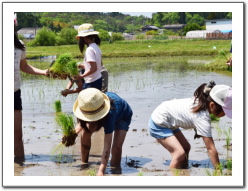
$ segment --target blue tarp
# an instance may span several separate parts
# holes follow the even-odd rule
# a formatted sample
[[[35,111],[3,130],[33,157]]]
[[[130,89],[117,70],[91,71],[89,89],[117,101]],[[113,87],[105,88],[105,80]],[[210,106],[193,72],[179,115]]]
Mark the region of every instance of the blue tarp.
[[[221,30],[222,33],[228,33],[232,32],[232,30]]]

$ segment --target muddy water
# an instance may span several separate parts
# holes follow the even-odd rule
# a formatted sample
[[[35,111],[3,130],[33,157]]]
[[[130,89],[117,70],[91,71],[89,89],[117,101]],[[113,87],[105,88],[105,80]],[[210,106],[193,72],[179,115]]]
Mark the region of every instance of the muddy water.
[[[144,64],[141,69],[135,69],[131,71],[122,71],[121,65],[119,72],[115,72],[111,73],[112,69],[109,70],[109,91],[115,92],[127,101],[133,109],[133,118],[124,143],[121,165],[119,169],[109,166],[106,170],[106,176],[170,176],[169,166],[171,158],[170,154],[150,136],[147,130],[147,124],[153,110],[163,101],[176,98],[180,98],[192,96],[195,89],[201,84],[207,82],[212,79],[218,84],[232,85],[232,78],[229,76],[212,72],[201,72],[182,70],[155,70],[151,64],[148,65]],[[66,87],[67,81],[63,80],[48,80],[34,79],[32,80],[25,80],[22,87],[23,113],[23,131],[25,152],[26,160],[21,164],[15,163],[15,176],[89,176],[98,169],[100,159],[103,146],[103,132],[102,130],[94,134],[92,138],[92,147],[88,164],[82,164],[80,160],[80,136],[76,140],[76,145],[69,148],[65,148],[59,152],[55,153],[56,147],[60,144],[62,136],[60,128],[55,124],[53,104],[56,99],[62,101],[62,111],[68,114],[72,114],[72,107],[77,95],[69,95],[65,98],[61,96],[59,92]],[[179,171],[178,175],[187,176],[206,176],[206,170],[213,171],[213,167],[211,163],[202,139],[193,140],[194,132],[182,130],[191,145],[191,150],[189,158],[189,169]],[[213,123],[213,136],[219,155],[221,161],[225,161],[232,158],[232,150],[226,148],[225,135],[217,131],[218,127],[226,130],[232,126],[231,120],[224,116],[218,123]],[[62,154],[62,158],[57,158]]]

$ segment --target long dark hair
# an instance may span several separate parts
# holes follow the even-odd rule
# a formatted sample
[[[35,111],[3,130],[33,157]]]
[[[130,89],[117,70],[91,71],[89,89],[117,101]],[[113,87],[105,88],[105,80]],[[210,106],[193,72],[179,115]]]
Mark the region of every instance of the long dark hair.
[[[194,95],[195,99],[194,100],[194,104],[198,104],[196,106],[192,107],[192,112],[195,113],[199,112],[203,110],[204,111],[209,110],[209,103],[213,101],[216,106],[216,109],[215,109],[213,114],[216,116],[218,116],[219,113],[223,111],[223,110],[222,106],[221,106],[213,100],[209,94],[212,88],[216,85],[214,81],[210,81],[209,84],[207,84],[205,83],[201,85],[195,90]],[[202,136],[198,135],[196,129],[194,129],[195,132],[194,139],[199,138]]]
[[[86,36],[86,38],[90,38],[94,43],[96,43],[99,47],[101,43],[101,40],[98,35],[88,35],[90,36]],[[86,44],[88,46],[85,42],[83,38],[84,37],[80,37],[78,42],[79,48],[81,53],[83,53],[85,46]]]
[[[15,32],[14,35],[14,44],[15,48],[22,49],[20,50],[25,50],[25,46],[22,44],[18,38],[17,34]]]
[[[192,107],[192,112],[195,113],[202,111],[209,110],[209,105],[210,101],[213,101],[212,99],[210,100],[211,96],[210,98],[209,94],[211,90],[216,84],[214,81],[210,81],[207,85],[207,83],[205,83],[201,85],[195,90],[194,95],[194,103],[192,104],[197,104],[196,106]]]

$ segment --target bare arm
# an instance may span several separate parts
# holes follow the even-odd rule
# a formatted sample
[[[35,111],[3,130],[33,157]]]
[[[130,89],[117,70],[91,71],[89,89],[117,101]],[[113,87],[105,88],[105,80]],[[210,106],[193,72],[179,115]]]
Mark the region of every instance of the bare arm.
[[[38,75],[47,75],[48,71],[49,70],[42,70],[34,67],[28,64],[27,63],[26,59],[22,59],[20,63],[20,67],[21,71],[29,74]]]
[[[77,88],[73,89],[69,89],[73,86],[74,82],[69,81],[65,90],[61,91],[61,96],[62,94],[65,98],[68,94],[79,93],[83,88],[83,83],[81,79],[76,82],[77,86]]]
[[[219,161],[218,153],[215,147],[214,142],[212,137],[203,137],[203,140],[206,146],[206,147],[208,150],[210,157],[210,159],[215,168],[217,168],[220,162]]]
[[[107,164],[109,159],[111,146],[112,140],[112,133],[110,134],[105,134],[104,141],[104,147],[102,155],[101,164],[99,168],[99,170],[97,174],[97,176],[103,176],[106,169]]]
[[[96,62],[89,62],[91,66],[90,69],[90,70],[84,72],[84,74],[80,75],[74,76],[74,78],[79,79],[81,79],[90,75],[97,71],[97,66]]]

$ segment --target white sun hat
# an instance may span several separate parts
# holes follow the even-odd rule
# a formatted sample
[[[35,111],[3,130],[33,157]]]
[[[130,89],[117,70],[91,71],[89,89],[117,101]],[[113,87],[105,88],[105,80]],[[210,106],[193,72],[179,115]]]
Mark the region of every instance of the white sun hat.
[[[78,33],[77,38],[84,37],[90,35],[98,35],[99,33],[99,32],[94,30],[93,25],[88,23],[83,23],[85,24],[80,25],[78,29]]]
[[[228,86],[224,85],[215,85],[210,92],[210,95],[213,100],[217,103],[222,106],[224,112],[227,117],[232,118],[232,88]]]
[[[78,98],[75,102],[73,106],[73,112],[76,117],[84,121],[97,121],[101,119],[109,113],[110,109],[110,101],[107,95],[103,93],[99,90],[95,88],[88,88],[84,90],[83,90],[79,93]]]

